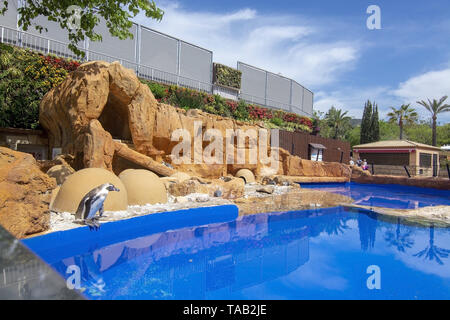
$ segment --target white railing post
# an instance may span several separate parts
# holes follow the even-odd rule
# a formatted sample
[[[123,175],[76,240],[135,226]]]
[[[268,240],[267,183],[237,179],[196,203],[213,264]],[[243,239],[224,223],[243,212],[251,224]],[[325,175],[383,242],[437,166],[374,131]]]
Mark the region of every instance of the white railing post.
[[[4,37],[4,29],[5,28],[1,27],[1,43],[5,42],[3,41]]]

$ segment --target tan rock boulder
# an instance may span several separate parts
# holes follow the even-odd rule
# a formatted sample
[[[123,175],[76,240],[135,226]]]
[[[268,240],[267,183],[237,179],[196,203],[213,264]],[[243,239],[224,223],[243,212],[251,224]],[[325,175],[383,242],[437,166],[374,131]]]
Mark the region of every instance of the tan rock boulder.
[[[220,191],[221,196],[226,199],[233,199],[243,197],[245,189],[245,185],[243,179],[237,178],[233,178],[226,181],[219,179],[210,180],[194,178],[190,178],[192,179],[177,183],[171,183],[168,190],[170,194],[176,197],[185,196],[194,193],[200,193],[207,194],[212,197],[215,195],[216,191]]]
[[[93,189],[105,183],[111,183],[121,191],[118,192],[110,192],[104,204],[105,211],[122,211],[127,209],[128,203],[128,197],[126,187],[119,178],[109,171],[97,168],[88,168],[76,172],[68,177],[61,187],[52,205],[51,210],[58,212],[66,212],[75,213],[82,198]]]
[[[59,185],[63,184],[66,179],[72,174],[76,171],[71,167],[67,165],[55,165],[47,171],[47,175],[50,177],[55,179],[57,184]]]
[[[119,177],[127,189],[128,199],[128,205],[160,204],[167,203],[167,192],[164,184],[156,174],[148,170],[128,170],[119,176]]]
[[[32,155],[11,150],[6,148],[0,147],[0,224],[11,233],[15,236],[19,238],[46,231],[49,226],[50,216],[49,205],[51,192],[56,186],[55,179],[51,178],[41,171]]]

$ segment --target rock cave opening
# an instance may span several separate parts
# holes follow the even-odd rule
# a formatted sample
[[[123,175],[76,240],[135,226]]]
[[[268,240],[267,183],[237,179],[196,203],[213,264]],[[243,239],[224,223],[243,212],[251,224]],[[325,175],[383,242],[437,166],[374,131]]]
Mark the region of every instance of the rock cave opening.
[[[113,139],[118,139],[124,142],[132,142],[132,138],[131,133],[129,126],[129,119],[128,115],[127,104],[110,92],[108,98],[107,103],[102,112],[98,120],[99,120],[104,129],[112,135]]]

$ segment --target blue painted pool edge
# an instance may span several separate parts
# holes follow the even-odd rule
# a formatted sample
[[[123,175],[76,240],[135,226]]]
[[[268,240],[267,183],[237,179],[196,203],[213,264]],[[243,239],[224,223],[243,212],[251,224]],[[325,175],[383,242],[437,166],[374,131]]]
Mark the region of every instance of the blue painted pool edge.
[[[22,243],[49,264],[53,263],[62,259],[68,257],[111,244],[128,240],[131,232],[135,238],[147,235],[181,228],[233,221],[237,219],[239,208],[235,205],[223,205],[217,206],[186,209],[183,210],[155,213],[123,220],[105,223],[101,227],[99,231],[90,231],[88,227],[82,227],[65,231],[54,232],[44,235],[22,240]]]

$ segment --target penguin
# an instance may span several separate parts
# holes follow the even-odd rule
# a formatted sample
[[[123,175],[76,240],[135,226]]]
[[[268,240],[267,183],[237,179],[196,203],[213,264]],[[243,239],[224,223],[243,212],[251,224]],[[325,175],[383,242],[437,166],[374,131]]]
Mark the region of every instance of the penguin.
[[[75,215],[76,219],[81,220],[92,230],[93,229],[97,230],[101,227],[97,220],[103,215],[104,209],[104,202],[107,196],[110,191],[114,191],[119,192],[120,190],[110,183],[106,183],[95,188],[85,195],[82,200],[81,200]],[[99,212],[100,216],[96,217],[96,212]]]

